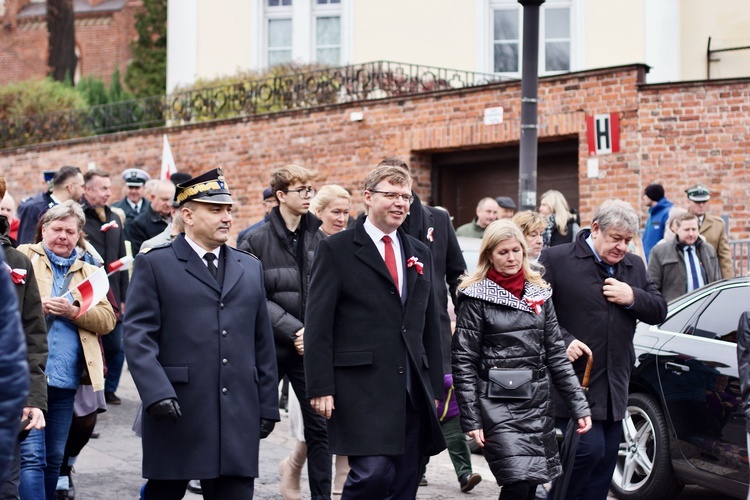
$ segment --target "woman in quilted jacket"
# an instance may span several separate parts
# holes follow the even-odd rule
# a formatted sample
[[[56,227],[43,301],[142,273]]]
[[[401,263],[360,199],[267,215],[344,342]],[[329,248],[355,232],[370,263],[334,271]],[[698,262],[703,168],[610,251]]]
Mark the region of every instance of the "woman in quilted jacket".
[[[520,229],[511,220],[498,220],[487,227],[482,240],[478,268],[460,284],[457,324],[452,346],[453,377],[463,430],[480,446],[501,489],[500,500],[534,499],[537,484],[548,482],[562,473],[557,450],[551,392],[553,385],[566,401],[570,412],[578,421],[578,433],[586,433],[591,427],[590,409],[567,356],[551,300],[552,291],[536,269],[530,265],[526,241]]]

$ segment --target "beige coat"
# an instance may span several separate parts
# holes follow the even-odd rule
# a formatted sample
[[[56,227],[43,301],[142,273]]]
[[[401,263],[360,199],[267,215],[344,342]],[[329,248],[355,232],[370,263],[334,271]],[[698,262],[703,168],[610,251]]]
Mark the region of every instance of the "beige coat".
[[[104,390],[103,357],[96,333],[103,335],[109,333],[114,329],[116,322],[115,314],[111,305],[106,297],[84,314],[72,322],[78,326],[79,335],[90,380],[94,391]],[[30,258],[34,269],[41,298],[50,297],[53,284],[53,272],[48,258],[40,242],[33,245],[21,245],[18,249]],[[69,287],[75,302],[80,303],[81,295],[74,287],[95,272],[97,268],[80,260],[76,260],[70,267],[69,273],[74,273]]]
[[[726,233],[724,220],[719,217],[712,216],[707,214],[704,218],[703,222],[700,226],[700,233],[705,239],[716,251],[719,261],[722,277],[727,278],[734,277],[734,272],[732,254]]]

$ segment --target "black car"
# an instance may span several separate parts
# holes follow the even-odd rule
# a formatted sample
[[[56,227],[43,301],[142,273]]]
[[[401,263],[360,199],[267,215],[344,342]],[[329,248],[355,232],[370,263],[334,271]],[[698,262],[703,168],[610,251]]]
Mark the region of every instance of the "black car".
[[[741,313],[750,308],[750,278],[723,279],[670,302],[667,319],[659,325],[638,324],[634,340],[636,361],[630,384],[628,414],[623,423],[623,434],[617,465],[612,483],[612,491],[619,499],[668,500],[677,496],[685,484],[694,484],[738,498],[745,498],[748,490],[748,463],[746,423],[742,409],[736,352],[737,326]]]

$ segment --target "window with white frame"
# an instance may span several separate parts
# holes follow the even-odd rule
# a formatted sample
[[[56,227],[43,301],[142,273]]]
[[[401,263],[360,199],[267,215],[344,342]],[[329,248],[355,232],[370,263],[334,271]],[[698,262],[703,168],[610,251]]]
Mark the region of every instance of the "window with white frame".
[[[539,74],[544,74],[571,71],[573,67],[573,42],[574,0],[549,0],[540,8]],[[490,32],[492,36],[490,56],[492,72],[520,76],[522,62],[523,16],[523,7],[515,0],[489,0],[490,10]]]
[[[350,0],[262,0],[265,38],[262,45],[263,63],[266,67],[293,61],[306,62],[317,62],[329,65],[339,65],[345,62],[345,31],[346,25],[344,13]]]
[[[315,0],[315,4],[313,7],[313,17],[315,26],[314,33],[314,41],[315,47],[314,60],[319,63],[331,65],[341,65],[341,0]]]

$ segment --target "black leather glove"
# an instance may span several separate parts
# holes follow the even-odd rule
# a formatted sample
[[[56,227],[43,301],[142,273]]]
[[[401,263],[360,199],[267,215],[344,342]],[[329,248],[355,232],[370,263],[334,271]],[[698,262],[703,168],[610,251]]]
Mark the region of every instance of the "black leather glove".
[[[157,420],[162,421],[169,419],[173,422],[176,422],[182,415],[177,399],[173,398],[167,398],[152,404],[147,409],[148,413]]]
[[[264,439],[264,438],[268,437],[273,430],[275,425],[275,421],[267,419],[261,418],[260,421],[260,439]]]

